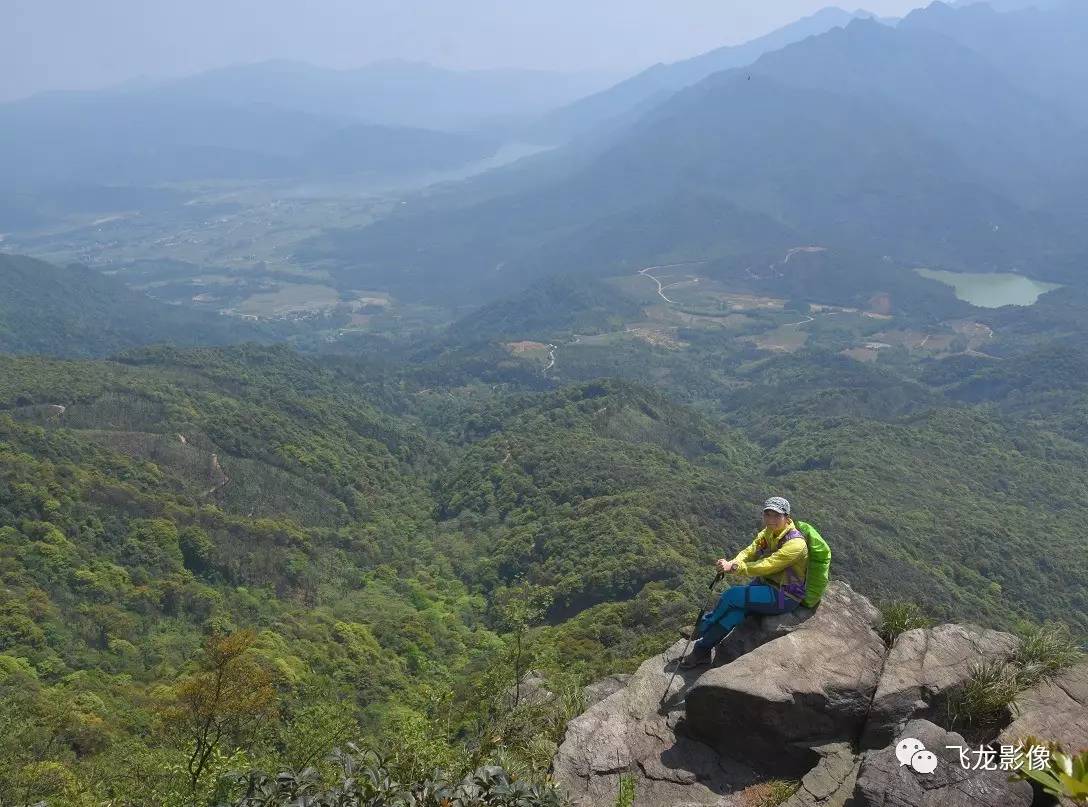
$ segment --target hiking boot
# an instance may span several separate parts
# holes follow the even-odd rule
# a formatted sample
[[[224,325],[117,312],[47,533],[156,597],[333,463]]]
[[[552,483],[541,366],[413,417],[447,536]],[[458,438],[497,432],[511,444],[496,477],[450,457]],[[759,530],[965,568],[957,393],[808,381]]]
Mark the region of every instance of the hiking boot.
[[[697,646],[695,646],[690,653],[681,660],[679,664],[679,669],[691,669],[703,666],[709,666],[712,662],[712,649],[702,649]]]

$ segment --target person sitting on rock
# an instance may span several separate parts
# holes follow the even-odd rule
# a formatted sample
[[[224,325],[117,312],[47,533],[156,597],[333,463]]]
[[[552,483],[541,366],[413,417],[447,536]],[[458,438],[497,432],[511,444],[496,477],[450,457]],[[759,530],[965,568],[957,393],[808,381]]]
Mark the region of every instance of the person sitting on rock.
[[[698,637],[693,649],[680,664],[681,668],[688,669],[712,663],[712,649],[750,614],[779,614],[794,610],[805,596],[805,580],[808,564],[808,545],[804,535],[799,531],[792,520],[790,503],[783,497],[769,498],[763,505],[763,528],[750,545],[738,553],[733,560],[720,559],[715,563],[719,572],[750,576],[755,578],[746,585],[733,585],[723,592],[714,610],[703,616],[692,637]]]

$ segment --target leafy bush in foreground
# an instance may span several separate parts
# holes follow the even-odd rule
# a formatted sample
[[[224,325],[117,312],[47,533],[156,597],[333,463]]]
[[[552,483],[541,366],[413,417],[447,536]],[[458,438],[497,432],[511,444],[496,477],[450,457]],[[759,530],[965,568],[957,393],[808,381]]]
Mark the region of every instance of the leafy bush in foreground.
[[[1059,799],[1069,800],[1079,804],[1088,803],[1088,750],[1079,753],[1067,752],[1060,744],[1043,742],[1034,737],[1028,737],[1021,742],[1025,747],[1044,746],[1050,751],[1047,763],[1042,769],[1033,769],[1024,757],[1019,760],[1016,772],[1016,778],[1029,780],[1043,788],[1047,794]]]
[[[555,787],[529,783],[517,779],[499,767],[489,766],[478,768],[458,782],[450,780],[445,773],[436,770],[430,779],[410,785],[401,783],[394,778],[383,759],[372,751],[363,751],[350,743],[345,751],[334,751],[333,761],[338,769],[336,782],[326,783],[316,769],[310,768],[298,773],[281,773],[275,776],[254,772],[226,777],[224,784],[232,793],[222,807],[349,807],[498,807],[563,807],[567,802]]]

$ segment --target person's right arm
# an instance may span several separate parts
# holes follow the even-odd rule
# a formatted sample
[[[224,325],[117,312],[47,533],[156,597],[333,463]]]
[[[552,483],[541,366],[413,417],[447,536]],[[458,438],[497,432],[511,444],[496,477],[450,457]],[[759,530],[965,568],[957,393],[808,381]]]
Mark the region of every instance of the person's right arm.
[[[746,563],[759,553],[763,547],[763,539],[761,534],[758,534],[752,543],[742,550],[730,561],[723,559],[718,562],[718,567],[720,571],[727,571],[722,566],[723,561],[731,567],[727,570],[732,571],[738,563]]]
[[[759,553],[763,548],[763,538],[758,533],[753,542],[739,552],[731,561],[734,565],[738,562],[747,562]]]

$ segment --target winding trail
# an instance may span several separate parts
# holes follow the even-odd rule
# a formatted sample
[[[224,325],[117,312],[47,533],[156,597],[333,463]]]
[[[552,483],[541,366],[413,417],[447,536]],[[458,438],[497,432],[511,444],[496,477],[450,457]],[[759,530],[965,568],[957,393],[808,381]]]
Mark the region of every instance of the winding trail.
[[[788,264],[790,260],[795,254],[803,252],[808,253],[825,252],[828,248],[814,245],[808,246],[796,247],[789,250],[782,261],[782,265]]]
[[[657,292],[662,299],[669,303],[674,303],[674,301],[667,297],[664,293],[664,287],[659,279],[649,273],[649,269],[655,269],[663,267],[648,267],[639,271],[639,274],[648,277],[656,283],[658,288]]]
[[[650,270],[654,270],[674,268],[684,266],[702,265],[707,263],[707,260],[698,260],[694,261],[687,261],[670,264],[650,266],[639,270],[638,274],[647,277],[655,282],[658,287],[657,292],[662,299],[671,304],[677,303],[665,295],[663,290],[691,282],[698,283],[698,277],[685,281],[681,281],[665,285],[662,284],[661,280],[650,273]]]
[[[549,352],[549,357],[548,362],[543,371],[545,373],[555,365],[557,345],[552,344],[548,344]]]

